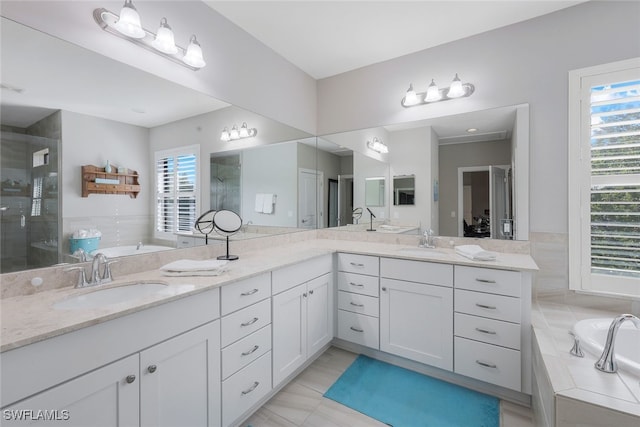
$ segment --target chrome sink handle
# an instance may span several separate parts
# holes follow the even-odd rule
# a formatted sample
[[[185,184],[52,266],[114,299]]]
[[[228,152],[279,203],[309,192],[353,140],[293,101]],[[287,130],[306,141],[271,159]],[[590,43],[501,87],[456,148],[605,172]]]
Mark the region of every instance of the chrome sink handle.
[[[119,261],[117,260],[106,260],[105,258],[103,273],[101,279],[101,283],[108,283],[112,281],[113,279],[111,268],[111,264],[116,263]]]
[[[584,357],[584,353],[581,348],[580,341],[580,339],[571,331],[569,331],[569,333],[574,339],[574,343],[570,351],[570,354],[574,356],[582,358]]]
[[[88,286],[88,283],[85,270],[84,267],[78,266],[67,268],[63,271],[79,271],[77,282],[75,286],[75,288],[82,288]]]

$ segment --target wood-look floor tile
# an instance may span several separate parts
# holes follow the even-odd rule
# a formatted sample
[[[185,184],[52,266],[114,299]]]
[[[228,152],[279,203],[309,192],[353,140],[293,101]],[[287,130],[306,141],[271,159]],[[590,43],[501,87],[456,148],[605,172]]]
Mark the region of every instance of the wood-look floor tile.
[[[295,424],[276,414],[263,407],[262,407],[250,417],[247,421],[242,424],[242,427],[299,427],[299,425]]]
[[[303,425],[305,427],[388,427],[387,425],[340,404],[329,399],[324,398],[319,407],[309,416]]]
[[[265,408],[278,415],[297,425],[302,425],[307,418],[322,402],[322,394],[314,390],[304,386],[295,380],[284,388],[264,405]]]

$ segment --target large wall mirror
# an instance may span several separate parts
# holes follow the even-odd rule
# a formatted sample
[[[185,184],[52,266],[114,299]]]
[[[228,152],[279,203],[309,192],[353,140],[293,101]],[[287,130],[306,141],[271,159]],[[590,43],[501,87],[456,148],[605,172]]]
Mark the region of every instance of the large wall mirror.
[[[155,176],[154,152],[189,146],[199,145],[199,165],[197,215],[209,209],[230,209],[242,214],[245,226],[234,237],[256,237],[314,227],[319,223],[316,206],[315,137],[306,133],[146,73],[2,17],[1,30],[2,97],[1,102],[2,131],[0,192],[1,246],[0,274],[76,261],[70,254],[69,240],[77,230],[89,233],[100,232],[99,249],[117,247],[135,254],[158,248],[175,248],[176,241],[158,239],[154,232],[155,201],[154,184]],[[105,166],[108,160],[116,168],[127,169],[139,173],[140,193],[136,195],[92,194],[82,198],[81,165]],[[245,123],[259,131],[257,137],[225,142],[220,140],[221,130]],[[274,197],[270,210],[263,210],[266,194]],[[304,192],[299,191],[298,179],[304,179]],[[264,201],[258,213],[257,199]],[[291,170],[282,169],[283,159]]]
[[[327,135],[318,138],[327,146],[331,144],[353,152],[352,175],[354,209],[367,207],[366,200],[357,197],[359,192],[365,194],[363,187],[380,171],[382,176],[391,177],[393,183],[387,186],[385,198],[393,202],[376,209],[378,213],[376,220],[390,226],[377,228],[382,232],[396,231],[414,233],[431,227],[438,235],[449,236],[528,240],[529,112],[528,105],[516,105],[419,121]],[[380,154],[368,148],[366,142],[375,136],[384,141],[388,148],[388,153]],[[355,223],[329,221],[345,230],[359,230]]]

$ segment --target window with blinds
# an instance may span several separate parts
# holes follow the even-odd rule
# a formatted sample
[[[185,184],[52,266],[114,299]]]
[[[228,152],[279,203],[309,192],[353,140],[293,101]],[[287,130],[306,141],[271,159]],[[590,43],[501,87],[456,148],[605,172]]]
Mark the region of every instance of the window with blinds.
[[[590,103],[591,133],[590,143],[591,181],[590,219],[591,223],[591,271],[600,274],[626,276],[640,278],[640,80],[635,80],[591,87]]]
[[[156,235],[167,237],[172,237],[173,233],[191,230],[195,222],[198,209],[197,196],[198,186],[198,158],[199,146],[192,146],[176,151],[157,152],[155,159],[156,187],[156,203],[155,226]]]
[[[640,57],[629,60],[569,72],[569,268],[571,289],[640,297]]]

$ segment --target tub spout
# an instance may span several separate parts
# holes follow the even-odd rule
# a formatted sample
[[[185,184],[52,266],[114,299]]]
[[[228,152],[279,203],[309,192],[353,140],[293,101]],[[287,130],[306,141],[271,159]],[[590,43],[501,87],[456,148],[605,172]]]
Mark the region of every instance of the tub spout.
[[[617,364],[615,359],[614,348],[616,336],[621,324],[628,320],[634,324],[636,328],[640,329],[640,319],[632,314],[622,314],[614,319],[610,325],[607,336],[603,352],[599,360],[595,363],[595,367],[602,372],[611,373],[615,373],[617,370]]]

